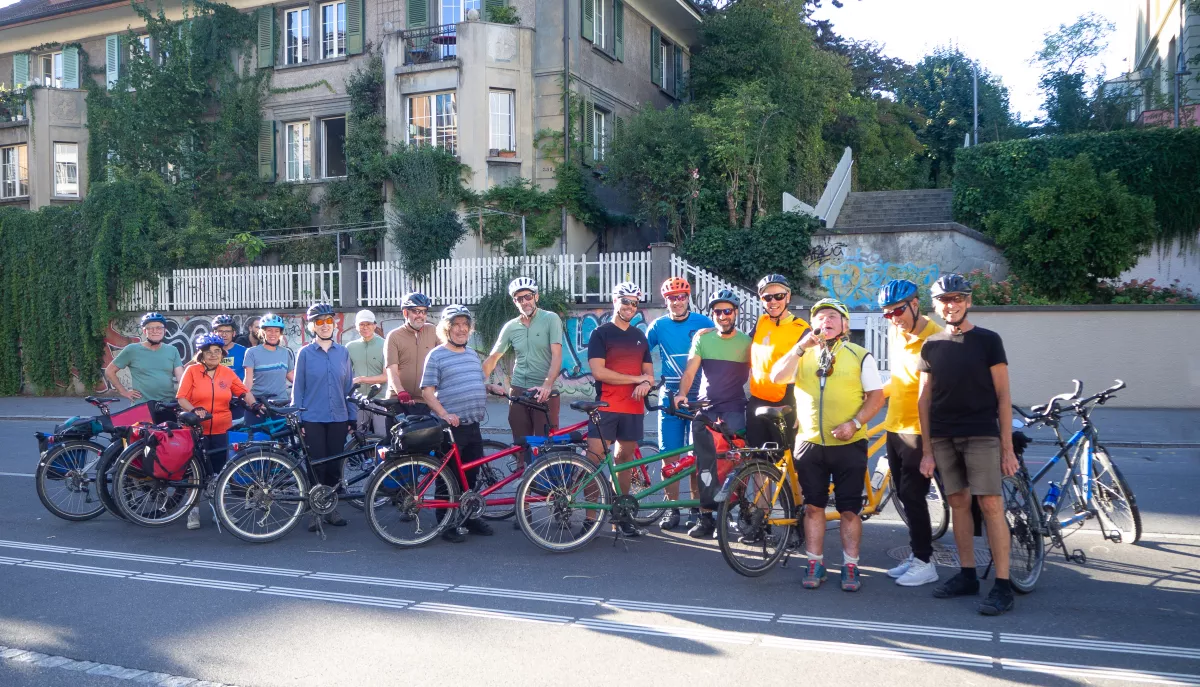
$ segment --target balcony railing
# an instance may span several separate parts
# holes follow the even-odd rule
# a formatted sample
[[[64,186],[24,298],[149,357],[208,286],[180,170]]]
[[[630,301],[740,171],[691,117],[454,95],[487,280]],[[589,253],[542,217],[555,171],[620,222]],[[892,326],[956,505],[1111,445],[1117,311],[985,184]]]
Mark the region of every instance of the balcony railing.
[[[455,23],[403,31],[401,35],[404,53],[403,65],[415,65],[435,63],[454,59],[457,55],[456,49],[457,39]]]

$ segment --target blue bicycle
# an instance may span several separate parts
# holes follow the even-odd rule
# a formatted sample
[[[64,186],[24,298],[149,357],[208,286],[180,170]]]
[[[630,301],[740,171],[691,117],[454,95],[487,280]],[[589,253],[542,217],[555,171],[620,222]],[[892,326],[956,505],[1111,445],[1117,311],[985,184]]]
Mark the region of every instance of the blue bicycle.
[[[1095,406],[1104,404],[1127,385],[1119,379],[1112,387],[1081,400],[1082,382],[1074,379],[1075,388],[1072,393],[1055,396],[1047,404],[1032,407],[1028,413],[1013,405],[1027,427],[1045,426],[1054,430],[1059,451],[1031,477],[1018,451],[1020,466],[1016,475],[1005,479],[1004,487],[1006,508],[1012,539],[1010,578],[1014,587],[1023,592],[1032,591],[1043,566],[1045,555],[1044,538],[1050,538],[1050,549],[1060,548],[1066,559],[1081,564],[1087,561],[1082,550],[1069,551],[1063,540],[1063,531],[1092,519],[1098,520],[1103,536],[1115,543],[1136,543],[1142,535],[1141,517],[1132,489],[1100,440],[1089,413]],[[1049,481],[1044,498],[1039,501],[1033,487],[1060,461],[1066,461],[1066,471],[1061,482]],[[1063,439],[1062,420],[1069,416],[1077,416],[1082,426],[1068,439]],[[1014,444],[1028,445],[1028,439],[1022,432],[1014,432]]]

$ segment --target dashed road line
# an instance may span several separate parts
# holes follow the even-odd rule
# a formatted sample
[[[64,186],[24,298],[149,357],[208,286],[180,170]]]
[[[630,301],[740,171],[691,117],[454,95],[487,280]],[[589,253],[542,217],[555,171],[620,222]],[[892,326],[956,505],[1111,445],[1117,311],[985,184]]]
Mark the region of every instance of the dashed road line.
[[[797,651],[838,654],[923,662],[985,668],[993,669],[995,659],[985,655],[923,649],[910,649],[867,645],[819,640],[811,640],[776,637],[764,637],[762,643],[766,647]]]
[[[30,478],[34,478],[35,474],[26,473],[4,472],[0,472],[0,476],[15,477]]]
[[[212,579],[158,574],[154,573],[143,573],[129,579],[189,586],[203,587],[233,591],[251,592],[261,589],[262,585]]]
[[[304,579],[374,585],[435,591],[445,591],[454,586],[450,584],[382,577],[363,576],[333,573],[317,572],[308,574]]]
[[[994,638],[994,632],[944,627],[900,624],[848,619],[784,614],[778,619],[780,623],[888,633],[917,635],[991,642]]]
[[[1152,671],[1144,671],[1061,663],[1002,658],[998,660],[1003,670],[1049,674],[1064,677],[1069,676],[1087,678],[1098,678],[1133,682],[1172,685],[1200,685],[1200,675]]]
[[[262,594],[311,600],[399,609],[404,609],[412,605],[415,601],[394,598],[338,593],[304,589],[270,586],[255,591]]]
[[[744,610],[681,605],[618,599],[611,599],[604,602],[604,605],[624,610],[659,612],[686,615],[769,622],[775,618],[775,613]]]
[[[570,616],[566,616],[484,608],[429,602],[423,602],[412,606],[410,610],[438,613],[527,622],[549,623],[563,625],[571,622],[576,619]]]
[[[295,570],[269,567],[197,560],[189,560],[180,564],[184,567],[192,567],[228,571],[291,577],[302,577],[312,573],[309,571]]]
[[[77,555],[117,559],[138,562],[156,563],[170,565],[177,565],[185,562],[189,559],[175,558],[132,553],[108,551],[104,550],[83,549],[71,551],[71,555]]]
[[[54,669],[104,676],[156,687],[182,687],[201,684],[198,679],[172,674],[82,660],[78,660],[63,656],[46,654],[12,647],[0,646],[0,659],[19,664],[28,664],[39,668]],[[224,683],[205,682],[212,687],[235,687]]]
[[[21,567],[37,568],[102,576],[126,578],[138,574],[138,571],[123,570],[48,561],[32,560],[17,564]]]
[[[604,599],[596,597],[584,597],[580,596],[495,588],[464,585],[458,585],[445,591],[453,593],[468,594],[527,600],[532,600],[593,606],[603,603]]]
[[[603,632],[670,637],[693,641],[707,641],[748,645],[753,644],[757,639],[766,639],[754,633],[715,630],[703,628],[638,624],[586,618],[575,621],[573,626]]]
[[[1092,639],[1067,638],[1009,633],[1000,633],[1000,643],[1033,645],[1095,651],[1125,653],[1200,660],[1200,648],[1115,642]]]

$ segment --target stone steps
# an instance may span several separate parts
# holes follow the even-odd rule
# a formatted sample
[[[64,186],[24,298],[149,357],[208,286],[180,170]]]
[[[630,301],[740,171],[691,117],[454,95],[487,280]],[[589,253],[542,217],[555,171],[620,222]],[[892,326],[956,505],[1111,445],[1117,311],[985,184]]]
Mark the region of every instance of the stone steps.
[[[918,190],[867,192],[850,193],[836,223],[837,228],[845,228],[876,226],[895,226],[949,222],[953,220],[952,205],[953,196],[951,189],[924,189]]]

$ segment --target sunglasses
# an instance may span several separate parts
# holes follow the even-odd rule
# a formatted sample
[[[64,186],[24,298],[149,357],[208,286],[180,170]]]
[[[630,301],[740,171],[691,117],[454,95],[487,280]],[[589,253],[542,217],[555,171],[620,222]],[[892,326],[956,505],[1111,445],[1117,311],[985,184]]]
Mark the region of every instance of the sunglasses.
[[[426,315],[429,309],[426,308],[409,308],[404,311],[414,315]]]
[[[335,322],[335,318],[328,316],[318,318],[313,321],[315,326],[329,325],[333,325]]]
[[[967,296],[963,294],[947,294],[935,298],[940,302],[946,304],[960,304],[966,302]]]
[[[634,299],[620,298],[619,303],[623,306],[631,306],[635,307],[639,305],[641,301]]]
[[[905,304],[896,307],[890,310],[887,310],[882,313],[882,317],[890,320],[901,316],[906,310],[908,306]]]
[[[713,308],[712,311],[715,315],[720,316],[729,316],[735,313],[737,309],[732,307],[728,307],[726,308]]]
[[[685,302],[689,300],[689,296],[685,294],[678,294],[676,295],[670,295],[666,296],[666,299],[671,302]]]
[[[760,297],[763,302],[782,301],[789,298],[790,294],[786,292],[777,292],[779,293],[767,294],[762,294]]]
[[[535,298],[533,294],[524,294],[522,295],[514,296],[513,298],[514,302],[519,303],[526,303],[531,301]]]

